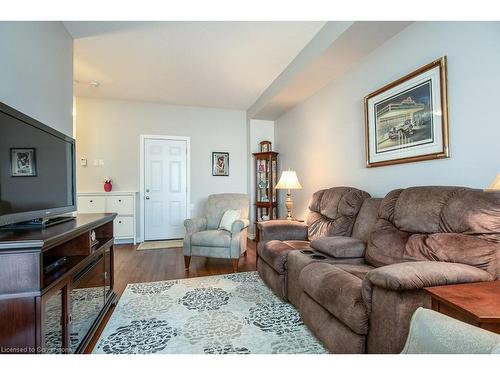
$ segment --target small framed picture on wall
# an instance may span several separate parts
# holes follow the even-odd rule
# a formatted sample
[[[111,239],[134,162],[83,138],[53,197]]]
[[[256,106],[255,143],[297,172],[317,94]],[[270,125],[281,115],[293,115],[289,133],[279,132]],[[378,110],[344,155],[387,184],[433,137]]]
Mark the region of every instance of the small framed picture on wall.
[[[229,176],[229,153],[225,152],[212,152],[212,176]]]

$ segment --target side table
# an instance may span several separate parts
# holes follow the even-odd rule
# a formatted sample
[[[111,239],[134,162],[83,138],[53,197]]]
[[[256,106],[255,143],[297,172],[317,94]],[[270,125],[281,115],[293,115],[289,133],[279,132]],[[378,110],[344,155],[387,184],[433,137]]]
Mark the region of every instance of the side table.
[[[500,280],[495,281],[441,286],[425,288],[424,290],[430,294],[432,298],[432,309],[456,319],[487,330],[500,334]]]

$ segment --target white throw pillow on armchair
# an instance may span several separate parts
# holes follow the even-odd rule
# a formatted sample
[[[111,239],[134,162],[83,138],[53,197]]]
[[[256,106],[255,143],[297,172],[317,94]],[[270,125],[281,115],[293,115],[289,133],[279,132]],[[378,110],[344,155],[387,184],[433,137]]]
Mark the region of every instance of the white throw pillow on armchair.
[[[219,225],[218,229],[225,230],[230,232],[232,227],[232,225],[235,221],[240,219],[241,211],[242,210],[226,210],[224,213]]]

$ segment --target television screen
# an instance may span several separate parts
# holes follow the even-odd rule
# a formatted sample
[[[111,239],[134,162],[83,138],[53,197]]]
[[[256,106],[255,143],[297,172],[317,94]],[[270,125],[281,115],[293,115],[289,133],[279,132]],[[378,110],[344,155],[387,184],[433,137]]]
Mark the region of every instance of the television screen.
[[[74,164],[74,140],[16,111],[9,107],[2,104],[0,108],[0,225],[8,224],[73,211],[75,207]]]

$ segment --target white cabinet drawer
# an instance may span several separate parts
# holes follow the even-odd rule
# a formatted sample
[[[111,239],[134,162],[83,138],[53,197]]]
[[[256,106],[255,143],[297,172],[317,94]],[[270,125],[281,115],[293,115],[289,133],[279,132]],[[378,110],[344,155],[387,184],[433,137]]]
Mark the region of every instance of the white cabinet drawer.
[[[101,196],[78,196],[77,209],[79,213],[103,213],[106,211],[105,198]]]
[[[127,217],[117,216],[115,220],[114,221],[114,236],[117,237],[133,237],[134,233],[134,218],[132,217]]]
[[[106,212],[115,212],[119,215],[134,215],[134,201],[132,196],[121,196],[117,195],[115,196],[110,196],[106,197]]]

